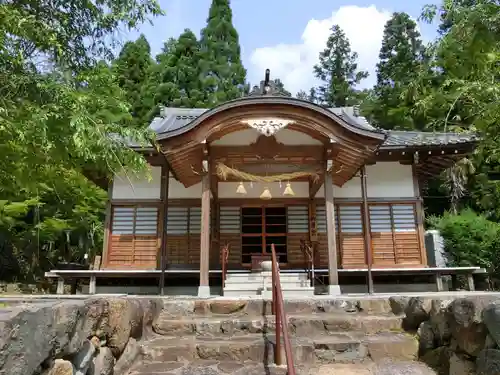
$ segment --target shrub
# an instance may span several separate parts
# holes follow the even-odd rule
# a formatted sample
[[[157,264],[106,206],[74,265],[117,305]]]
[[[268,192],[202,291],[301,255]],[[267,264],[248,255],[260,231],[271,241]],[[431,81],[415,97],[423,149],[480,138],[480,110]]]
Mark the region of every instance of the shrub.
[[[500,273],[500,225],[475,212],[469,208],[457,214],[447,212],[442,216],[433,216],[428,219],[429,224],[434,228],[439,230],[444,240],[444,249],[448,258],[449,266],[478,266],[486,268],[495,279],[499,279]]]

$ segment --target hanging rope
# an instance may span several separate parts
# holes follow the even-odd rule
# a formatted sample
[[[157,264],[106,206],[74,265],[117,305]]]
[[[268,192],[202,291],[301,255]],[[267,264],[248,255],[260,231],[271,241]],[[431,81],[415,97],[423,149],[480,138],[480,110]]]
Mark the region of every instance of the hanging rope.
[[[311,177],[315,183],[319,180],[319,176],[317,172],[300,171],[268,176],[261,176],[255,175],[232,168],[229,167],[222,163],[217,163],[216,168],[216,172],[219,178],[226,181],[229,176],[235,177],[238,180],[244,181],[261,182],[266,183],[291,180],[303,177]]]

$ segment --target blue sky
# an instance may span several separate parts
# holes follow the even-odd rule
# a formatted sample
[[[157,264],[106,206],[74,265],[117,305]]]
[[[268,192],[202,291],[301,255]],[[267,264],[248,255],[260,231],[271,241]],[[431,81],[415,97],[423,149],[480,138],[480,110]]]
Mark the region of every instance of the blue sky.
[[[417,20],[423,6],[433,0],[385,0],[367,1],[357,0],[343,1],[321,0],[232,0],[233,22],[239,34],[244,64],[248,72],[248,78],[253,85],[263,78],[265,68],[270,68],[272,77],[282,79],[288,89],[294,93],[302,88],[306,90],[316,83],[312,74],[312,66],[316,63],[318,54],[325,42],[331,25],[335,23],[342,27],[351,41],[352,47],[359,55],[359,65],[370,73],[370,77],[363,83],[364,87],[371,86],[375,79],[375,67],[384,25],[391,13],[395,11],[404,11]],[[176,37],[186,28],[190,28],[197,34],[205,25],[211,0],[159,0],[167,15],[153,19],[153,24],[144,24],[137,30],[124,35],[124,40],[137,38],[140,33],[144,33],[150,42],[153,55],[159,52],[164,42],[170,37]],[[429,41],[435,38],[435,27],[424,24],[418,24],[424,41]]]

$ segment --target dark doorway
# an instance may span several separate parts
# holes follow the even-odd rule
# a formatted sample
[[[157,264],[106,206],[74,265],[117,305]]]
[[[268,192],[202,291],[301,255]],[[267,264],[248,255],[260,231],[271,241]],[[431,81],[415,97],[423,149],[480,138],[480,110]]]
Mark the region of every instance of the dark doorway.
[[[275,245],[276,252],[280,263],[287,264],[287,211],[286,207],[242,207],[241,211],[242,255],[242,263],[250,266],[252,255],[271,255],[271,244]]]

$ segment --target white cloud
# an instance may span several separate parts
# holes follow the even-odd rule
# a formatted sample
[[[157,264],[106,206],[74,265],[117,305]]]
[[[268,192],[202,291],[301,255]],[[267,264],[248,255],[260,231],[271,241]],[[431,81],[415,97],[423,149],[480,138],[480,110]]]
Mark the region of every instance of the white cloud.
[[[324,49],[332,25],[337,24],[342,28],[350,41],[352,50],[358,53],[358,67],[369,72],[371,76],[362,83],[362,87],[372,86],[375,82],[375,66],[377,62],[385,24],[391,15],[391,11],[379,10],[373,5],[368,7],[344,6],[333,12],[330,18],[321,20],[311,19],[306,26],[302,35],[302,42],[298,44],[283,44],[255,49],[252,53],[250,59],[252,66],[250,70],[250,79],[252,83],[260,82],[263,69],[269,68],[273,78],[280,78],[284,83],[286,88],[294,94],[302,89],[307,90],[316,84],[312,71],[318,60],[319,52]]]

